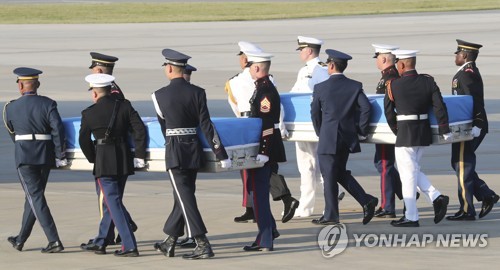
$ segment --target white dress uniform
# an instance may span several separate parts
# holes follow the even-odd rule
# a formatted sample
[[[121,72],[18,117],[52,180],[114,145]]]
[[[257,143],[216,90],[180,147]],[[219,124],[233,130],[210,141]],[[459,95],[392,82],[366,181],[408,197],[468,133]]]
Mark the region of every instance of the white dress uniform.
[[[322,182],[317,157],[317,142],[296,142],[296,157],[299,171],[301,175],[301,182],[300,189],[301,193],[299,206],[294,216],[303,217],[307,217],[313,214],[314,208],[316,187],[319,182]],[[306,62],[306,65],[299,70],[296,83],[295,84],[290,92],[295,93],[312,93],[315,85],[326,80],[329,76],[326,66],[322,66],[318,57],[317,57]]]
[[[226,90],[228,93],[228,101],[236,117],[246,116],[241,114],[246,112],[250,112],[250,105],[249,101],[252,96],[255,89],[255,85],[253,80],[250,74],[249,68],[244,68],[242,72],[238,74],[229,80],[226,85]]]

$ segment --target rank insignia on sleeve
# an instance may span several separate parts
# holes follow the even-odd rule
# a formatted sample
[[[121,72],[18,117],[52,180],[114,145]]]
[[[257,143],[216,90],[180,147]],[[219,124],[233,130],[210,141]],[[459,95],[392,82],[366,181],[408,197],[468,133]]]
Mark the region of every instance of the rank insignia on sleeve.
[[[271,104],[267,97],[265,97],[261,100],[260,105],[260,112],[265,113],[266,113],[270,112],[271,108]]]
[[[457,88],[458,86],[458,79],[454,79],[452,82],[452,88]]]

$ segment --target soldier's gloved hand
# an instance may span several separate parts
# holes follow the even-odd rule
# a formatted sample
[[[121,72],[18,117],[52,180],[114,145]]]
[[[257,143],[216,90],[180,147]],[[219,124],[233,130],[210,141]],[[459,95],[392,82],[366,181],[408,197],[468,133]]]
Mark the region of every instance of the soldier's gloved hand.
[[[452,133],[450,132],[448,133],[443,134],[443,137],[445,141],[450,141],[452,138]]]
[[[281,129],[280,128],[281,137],[283,138],[287,138],[289,135],[289,133],[287,129],[285,128]]]
[[[257,163],[265,163],[269,161],[269,157],[265,155],[258,154],[256,157],[256,159],[255,159]]]
[[[222,160],[220,161],[221,167],[221,168],[226,169],[230,168],[232,166],[232,162],[231,159],[227,158],[229,159]]]
[[[66,158],[62,159],[60,159],[56,158],[55,160],[55,164],[57,168],[67,166],[68,164],[68,162]]]
[[[363,141],[367,139],[367,138],[368,137],[364,136],[358,134],[358,139],[359,141]]]
[[[481,128],[479,128],[475,126],[474,126],[471,131],[471,132],[474,138],[475,137],[479,137],[481,132]]]
[[[138,158],[134,158],[134,168],[143,168],[145,167],[145,163],[144,159]]]

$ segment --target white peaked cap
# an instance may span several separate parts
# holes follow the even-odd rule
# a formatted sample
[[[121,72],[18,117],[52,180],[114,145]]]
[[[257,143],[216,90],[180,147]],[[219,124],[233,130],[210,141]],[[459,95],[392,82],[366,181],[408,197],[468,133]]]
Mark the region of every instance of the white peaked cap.
[[[237,55],[239,55],[242,53],[246,54],[249,52],[263,52],[263,50],[257,45],[253,43],[245,41],[240,41],[239,40],[238,45],[240,49],[240,53]]]
[[[103,87],[110,86],[111,84],[115,79],[115,77],[107,74],[99,73],[95,73],[97,74],[91,74],[86,76],[85,79],[90,85],[90,87]]]
[[[373,44],[371,45],[375,48],[375,52],[378,53],[390,53],[395,50],[399,49],[399,46],[395,45],[381,44]]]
[[[395,55],[397,59],[404,59],[416,57],[416,56],[419,51],[417,50],[395,50],[391,52],[391,53]]]
[[[246,52],[248,62],[252,63],[256,63],[270,61],[273,56],[272,54],[263,52],[248,52],[247,54]]]

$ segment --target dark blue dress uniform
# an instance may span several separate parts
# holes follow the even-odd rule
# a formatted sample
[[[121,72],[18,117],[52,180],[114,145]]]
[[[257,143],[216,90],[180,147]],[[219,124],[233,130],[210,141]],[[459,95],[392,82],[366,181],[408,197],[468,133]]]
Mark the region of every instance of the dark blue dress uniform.
[[[476,158],[475,151],[478,148],[488,132],[488,122],[484,104],[484,88],[481,75],[474,61],[466,61],[460,68],[453,78],[452,83],[452,95],[470,95],[473,99],[473,126],[481,129],[479,136],[475,137],[470,141],[466,141],[452,144],[452,151],[451,164],[456,173],[458,180],[458,196],[460,204],[459,212],[454,216],[448,217],[449,220],[474,220],[476,215],[473,203],[473,194],[479,201],[483,201],[483,205],[489,203],[498,201],[498,197],[478,175],[476,171]],[[461,40],[457,40],[458,48],[455,54],[462,52],[477,55],[482,45],[472,43]],[[483,217],[486,211],[482,209],[479,218]]]
[[[262,135],[260,141],[258,154],[264,155],[269,157],[269,161],[265,163],[263,167],[248,170],[247,190],[252,192],[253,196],[253,206],[254,214],[258,227],[258,233],[254,245],[263,248],[273,249],[273,233],[276,229],[276,224],[271,212],[269,200],[270,185],[270,181],[272,170],[272,166],[276,166],[277,162],[286,162],[286,156],[279,128],[280,114],[280,105],[281,103],[279,94],[268,75],[255,81],[255,90],[253,95],[250,100],[250,117],[262,118]]]
[[[330,76],[326,81],[319,83],[314,87],[313,98],[311,105],[311,118],[316,134],[319,138],[317,154],[319,159],[320,168],[324,181],[325,208],[323,217],[312,222],[319,225],[339,223],[338,192],[338,183],[342,185],[363,207],[365,211],[364,225],[373,217],[374,209],[378,202],[376,198],[366,193],[346,167],[348,159],[350,153],[361,152],[358,135],[366,136],[368,131],[370,112],[370,104],[363,90],[360,82],[347,78],[344,74],[338,73]],[[329,57],[327,62],[333,61],[346,62],[352,58],[348,55],[337,51],[325,50]]]
[[[198,208],[195,195],[197,173],[203,162],[203,151],[201,143],[196,132],[198,126],[205,136],[218,160],[223,160],[229,158],[214,126],[210,119],[210,115],[208,110],[205,90],[188,82],[182,76],[171,80],[169,85],[154,92],[152,97],[165,140],[165,157],[166,167],[173,187],[175,200],[173,209],[166,222],[163,231],[168,235],[176,238],[183,235],[185,225],[188,237],[194,237],[200,246],[197,237],[206,235],[207,231]],[[166,59],[166,65],[185,67],[190,57],[170,49],[165,49],[162,53]]]
[[[55,159],[65,159],[65,139],[62,121],[57,109],[57,103],[51,99],[37,94],[38,78],[42,71],[30,68],[18,68],[13,71],[18,77],[18,81],[32,81],[35,86],[29,91],[23,92],[23,96],[5,105],[3,115],[5,124],[15,145],[15,162],[20,181],[26,195],[22,225],[19,235],[15,238],[16,248],[21,251],[24,243],[30,235],[35,221],[38,220],[50,244],[59,241],[59,235],[44,194],[50,170],[55,164]]]
[[[385,211],[387,213],[395,213],[395,195],[402,200],[401,180],[398,172],[395,166],[394,144],[376,144],[375,147],[374,164],[381,177],[381,211]],[[381,72],[382,76],[376,88],[376,94],[385,94],[386,90],[386,83],[391,80],[395,79],[399,77],[398,71],[394,65],[392,65]],[[375,216],[377,216],[376,212]]]
[[[134,174],[133,154],[130,149],[128,142],[129,130],[133,133],[135,151],[135,157],[144,159],[146,155],[146,131],[143,123],[139,115],[128,101],[115,99],[108,94],[99,98],[95,104],[82,111],[82,115],[79,142],[82,150],[89,162],[94,164],[93,172],[100,190],[103,192],[106,209],[100,223],[99,232],[93,243],[99,246],[107,246],[106,240],[112,221],[115,225],[122,239],[122,252],[129,252],[137,249],[136,241],[126,213],[126,209],[123,204],[123,183],[129,175]],[[114,123],[111,128],[111,134],[106,138],[105,134],[111,121],[114,109],[116,110]],[[96,140],[92,141],[91,134]]]

